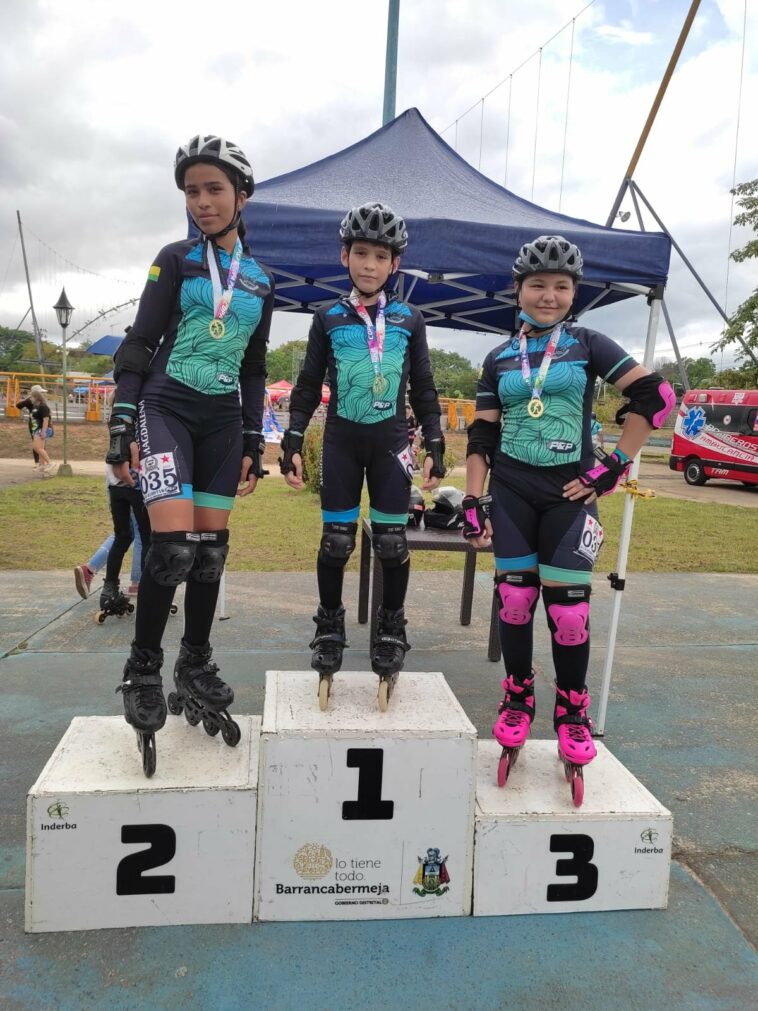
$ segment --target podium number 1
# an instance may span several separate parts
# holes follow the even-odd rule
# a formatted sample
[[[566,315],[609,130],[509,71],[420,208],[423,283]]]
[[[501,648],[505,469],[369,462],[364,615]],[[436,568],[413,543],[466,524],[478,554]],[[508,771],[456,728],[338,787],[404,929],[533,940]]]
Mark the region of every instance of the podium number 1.
[[[349,748],[347,752],[347,767],[359,769],[358,782],[358,795],[357,800],[344,801],[342,805],[342,820],[392,820],[394,811],[394,801],[381,800],[383,763],[383,749]]]
[[[170,826],[158,824],[122,825],[121,836],[122,843],[148,843],[150,848],[132,853],[122,859],[117,867],[117,895],[173,894],[175,890],[175,875],[155,875],[143,878],[142,873],[164,865],[173,859],[176,851],[176,838],[174,830]]]

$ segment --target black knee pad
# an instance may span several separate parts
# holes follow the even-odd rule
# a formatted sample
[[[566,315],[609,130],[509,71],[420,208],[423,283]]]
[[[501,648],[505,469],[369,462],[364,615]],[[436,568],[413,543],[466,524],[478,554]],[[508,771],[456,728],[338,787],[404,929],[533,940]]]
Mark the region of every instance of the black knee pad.
[[[156,583],[163,586],[177,586],[186,580],[193,567],[196,550],[200,540],[200,534],[192,532],[174,531],[170,532],[152,532],[151,542],[146,561],[146,568]]]
[[[194,564],[191,571],[191,577],[195,582],[204,583],[215,583],[219,582],[223,573],[228,550],[229,530],[223,530],[214,532],[204,532],[200,534],[200,540],[195,553]]]
[[[318,560],[327,566],[334,568],[343,568],[347,563],[355,547],[356,541],[357,523],[328,522],[323,524],[323,531],[318,556]]]
[[[409,556],[405,525],[395,525],[372,523],[372,544],[377,557],[385,568],[393,568],[400,567],[408,561]]]

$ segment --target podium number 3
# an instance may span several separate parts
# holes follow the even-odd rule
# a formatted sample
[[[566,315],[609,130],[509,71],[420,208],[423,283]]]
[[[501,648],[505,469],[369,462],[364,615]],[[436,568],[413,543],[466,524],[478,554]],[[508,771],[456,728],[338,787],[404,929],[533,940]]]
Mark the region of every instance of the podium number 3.
[[[572,854],[572,859],[564,859],[556,861],[556,876],[572,876],[576,878],[576,882],[561,884],[550,884],[547,888],[547,901],[552,902],[585,900],[591,898],[597,890],[598,878],[598,868],[590,862],[594,853],[594,842],[589,836],[582,834],[558,834],[550,836],[550,852],[567,852]]]
[[[175,890],[175,875],[155,875],[143,878],[143,872],[162,866],[172,860],[176,851],[176,838],[174,830],[170,826],[158,824],[122,825],[121,840],[124,844],[139,843],[149,843],[149,848],[131,854],[123,858],[118,865],[116,890],[118,895],[172,894]]]
[[[349,748],[347,752],[347,767],[359,769],[358,782],[358,795],[357,800],[344,801],[342,805],[342,820],[392,820],[394,812],[394,801],[381,800],[383,763],[383,749]]]

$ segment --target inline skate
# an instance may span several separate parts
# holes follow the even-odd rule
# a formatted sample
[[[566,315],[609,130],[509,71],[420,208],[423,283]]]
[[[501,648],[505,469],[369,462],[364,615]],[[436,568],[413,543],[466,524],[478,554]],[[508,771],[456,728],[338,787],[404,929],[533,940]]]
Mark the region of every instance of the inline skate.
[[[534,685],[535,675],[533,669],[529,677],[521,679],[507,675],[501,684],[505,691],[505,696],[499,707],[499,717],[492,731],[494,736],[503,749],[498,763],[497,780],[499,788],[506,785],[510,772],[515,766],[521,749],[530,732],[530,728],[535,714]]]
[[[407,623],[403,608],[394,611],[386,610],[381,605],[377,612],[377,626],[376,633],[371,649],[371,669],[379,676],[378,701],[379,709],[383,712],[387,710],[389,701],[404,663],[405,654],[411,648],[407,641],[405,627]]]
[[[319,686],[318,691],[319,707],[322,712],[326,710],[331,692],[333,675],[341,669],[344,649],[349,646],[345,638],[344,606],[330,611],[319,604],[317,612],[313,619],[317,626],[315,636],[308,646],[312,651],[311,667],[319,673]]]
[[[142,756],[143,772],[148,779],[154,774],[156,767],[155,733],[164,726],[166,719],[166,703],[163,693],[160,671],[163,660],[162,650],[156,652],[146,649],[139,649],[133,642],[130,655],[124,668],[122,681],[115,690],[122,693],[126,720],[134,728],[137,735],[138,748]]]
[[[106,580],[103,585],[99,602],[100,609],[96,612],[95,619],[98,624],[102,624],[108,616],[114,615],[120,618],[125,614],[130,614],[134,612],[135,608],[126,595],[121,592],[119,580],[111,581]]]
[[[202,721],[205,732],[210,736],[216,736],[220,730],[225,743],[232,747],[237,745],[241,737],[239,725],[232,719],[227,710],[234,700],[234,690],[218,676],[218,665],[211,659],[212,650],[208,642],[202,646],[192,646],[182,640],[174,671],[175,691],[168,695],[168,709],[174,715],[181,715],[184,711],[185,719],[193,727]]]
[[[580,693],[573,690],[565,692],[556,685],[556,700],[554,714],[554,727],[558,736],[558,756],[563,764],[566,781],[570,783],[573,802],[577,808],[582,805],[584,793],[583,768],[596,757],[596,749],[591,735],[592,723],[587,714],[591,699],[585,686]]]

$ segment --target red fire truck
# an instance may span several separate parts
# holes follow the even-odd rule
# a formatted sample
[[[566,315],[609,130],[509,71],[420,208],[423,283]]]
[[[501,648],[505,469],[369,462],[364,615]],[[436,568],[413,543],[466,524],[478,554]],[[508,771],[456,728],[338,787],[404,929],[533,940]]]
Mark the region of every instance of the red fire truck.
[[[691,390],[685,394],[676,419],[669,463],[671,469],[683,473],[685,481],[691,485],[704,485],[709,478],[736,480],[747,486],[758,485],[758,390]]]

